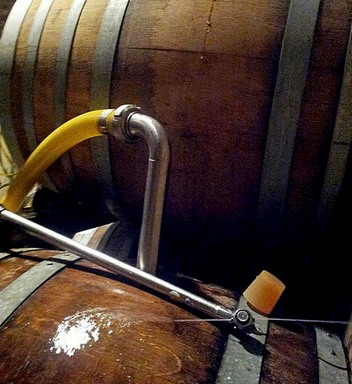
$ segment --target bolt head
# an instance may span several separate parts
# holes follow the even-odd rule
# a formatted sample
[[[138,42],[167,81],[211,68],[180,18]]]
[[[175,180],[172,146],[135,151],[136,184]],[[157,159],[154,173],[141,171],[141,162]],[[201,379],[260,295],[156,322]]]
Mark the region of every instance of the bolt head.
[[[250,322],[251,318],[251,317],[248,311],[241,309],[236,312],[236,320],[242,325],[244,325]]]

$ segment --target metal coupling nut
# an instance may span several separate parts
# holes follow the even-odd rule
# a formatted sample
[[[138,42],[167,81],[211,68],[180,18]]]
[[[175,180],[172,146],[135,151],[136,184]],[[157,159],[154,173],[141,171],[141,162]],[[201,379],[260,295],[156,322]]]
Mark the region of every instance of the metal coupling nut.
[[[112,122],[112,130],[111,134],[116,138],[123,141],[128,142],[134,142],[140,139],[140,137],[131,134],[129,128],[129,121],[134,112],[140,112],[140,108],[135,105],[131,104],[126,104],[119,107],[115,110],[114,115]]]
[[[250,311],[246,309],[239,309],[235,311],[232,321],[234,328],[249,334],[264,335],[263,331],[254,324],[254,318]]]
[[[236,328],[241,329],[249,328],[253,323],[254,321],[252,314],[247,310],[245,309],[239,309],[235,311],[233,322],[236,327]]]
[[[113,112],[113,109],[105,109],[101,114],[99,120],[99,129],[102,134],[108,134],[109,132],[107,125],[107,118],[110,113]]]

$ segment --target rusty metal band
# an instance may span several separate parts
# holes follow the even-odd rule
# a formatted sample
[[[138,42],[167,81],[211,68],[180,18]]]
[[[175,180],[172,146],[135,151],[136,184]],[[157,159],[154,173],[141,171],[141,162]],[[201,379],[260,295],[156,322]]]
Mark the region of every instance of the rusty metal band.
[[[352,141],[352,84],[351,80],[352,76],[352,24],[351,26],[349,40],[346,55],[343,78],[338,107],[328,161],[325,173],[324,181],[317,212],[317,229],[323,230],[327,228],[332,216],[334,208],[338,200],[344,177],[347,163],[350,152],[350,148]]]
[[[33,91],[34,85],[34,75],[40,39],[47,17],[54,0],[45,0],[47,1],[42,1],[36,13],[28,38],[25,57],[22,87],[23,95],[23,126],[26,136],[28,145],[30,152],[33,152],[38,145],[35,128],[34,119]],[[51,189],[55,191],[56,187],[47,175],[44,175],[42,179],[43,183]]]
[[[38,143],[35,133],[34,126],[34,117],[33,96],[34,74],[35,67],[39,45],[40,39],[45,22],[53,2],[53,0],[48,0],[46,1],[42,1],[37,11],[28,37],[26,51],[24,66],[24,70],[22,86],[23,94],[23,123],[28,145],[31,153],[37,147]]]
[[[318,359],[319,367],[319,384],[329,384],[333,383],[346,384],[350,384],[348,369],[346,361],[346,357],[343,345],[339,336],[321,328],[316,326],[315,328]]]
[[[110,0],[105,10],[101,24],[96,46],[90,89],[90,110],[94,110],[104,108],[108,108],[110,103],[110,88],[115,85],[112,82],[112,76],[115,56],[124,16],[130,0],[119,0],[121,1]],[[117,199],[114,186],[109,153],[109,138],[104,136],[96,139],[90,140],[90,144],[96,171],[98,183],[102,192],[104,201],[109,209],[115,216],[119,216],[120,210],[117,204]]]
[[[260,329],[264,334],[260,335],[241,333],[238,337],[234,334],[229,335],[218,374],[216,384],[250,383],[255,384],[260,382],[261,371],[268,327],[268,322],[267,318],[256,313],[255,316],[260,325]],[[246,301],[242,295],[236,308],[241,308],[251,310],[248,306]]]
[[[24,273],[0,292],[0,326],[4,323],[25,300],[43,284],[59,271],[66,267],[67,263],[62,263],[48,259],[36,265]],[[61,259],[65,261],[73,262],[80,257],[68,253],[66,254],[60,254],[55,256],[55,259]]]
[[[2,252],[0,254],[0,260],[1,260],[11,255],[9,254],[11,253],[6,253]]]
[[[1,35],[0,44],[0,122],[3,128],[3,134],[12,156],[17,166],[19,167],[24,163],[24,159],[21,150],[17,141],[15,130],[12,122],[11,99],[11,75],[16,49],[17,40],[22,23],[31,4],[32,0],[17,0],[14,4],[8,16]]]
[[[308,69],[316,23],[320,4],[320,0],[291,0],[282,45],[275,88],[273,98],[265,151],[261,181],[258,210],[257,225],[257,231],[259,247],[275,245],[278,239],[280,223],[283,213],[295,140],[303,95]]]
[[[66,115],[65,111],[66,103],[66,90],[70,55],[76,31],[82,11],[87,0],[74,0],[69,11],[60,39],[60,43],[58,49],[55,66],[54,100],[55,128],[58,127],[66,122]],[[75,183],[72,163],[69,154],[67,152],[61,156],[60,161],[62,166],[62,170],[72,185]]]
[[[67,266],[81,258],[74,254],[67,252],[63,253],[59,253],[53,257],[39,263],[24,273],[6,287],[0,292],[0,326],[10,317],[19,306],[25,302],[28,297],[53,276]],[[88,245],[91,240],[99,229],[99,227],[76,233],[72,239],[84,245]],[[4,253],[2,257],[7,257],[12,254]],[[21,252],[21,249],[17,249],[16,253]],[[59,260],[63,260],[62,264]]]

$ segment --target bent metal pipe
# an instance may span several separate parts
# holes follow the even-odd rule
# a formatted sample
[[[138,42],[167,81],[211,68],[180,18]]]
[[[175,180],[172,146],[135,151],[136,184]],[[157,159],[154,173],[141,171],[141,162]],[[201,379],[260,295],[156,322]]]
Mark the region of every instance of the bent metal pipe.
[[[156,274],[161,223],[163,208],[166,183],[169,164],[170,152],[168,139],[165,131],[163,127],[156,119],[141,113],[140,108],[132,104],[124,104],[115,110],[109,109],[104,111],[100,118],[100,131],[104,134],[109,134],[119,141],[130,142],[134,142],[143,137],[148,146],[149,151],[148,168],[144,199],[143,212],[137,256],[137,267],[142,270],[152,274]],[[113,119],[108,121],[108,116],[113,112]]]
[[[120,107],[114,111],[114,117],[111,124],[106,124],[107,132],[118,139],[122,138],[126,141],[135,141],[142,138],[146,141],[149,151],[148,168],[144,199],[143,212],[137,256],[137,267],[140,269],[149,273],[155,274],[157,266],[159,242],[161,224],[166,183],[169,163],[170,151],[168,139],[165,131],[162,125],[155,119],[140,112],[140,108],[133,105],[126,104]]]

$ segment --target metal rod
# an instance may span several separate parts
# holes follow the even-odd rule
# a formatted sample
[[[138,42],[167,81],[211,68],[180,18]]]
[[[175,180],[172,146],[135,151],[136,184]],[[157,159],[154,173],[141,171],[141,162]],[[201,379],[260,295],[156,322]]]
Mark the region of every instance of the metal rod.
[[[48,229],[21,216],[7,210],[0,205],[0,218],[6,221],[16,225],[31,235],[37,238],[47,242],[63,250],[69,251],[109,270],[115,273],[125,277],[143,286],[151,289],[187,306],[213,318],[228,320],[233,320],[235,317],[235,312],[227,308],[207,300],[155,276],[139,269],[131,266],[103,253],[81,244],[52,230]]]

